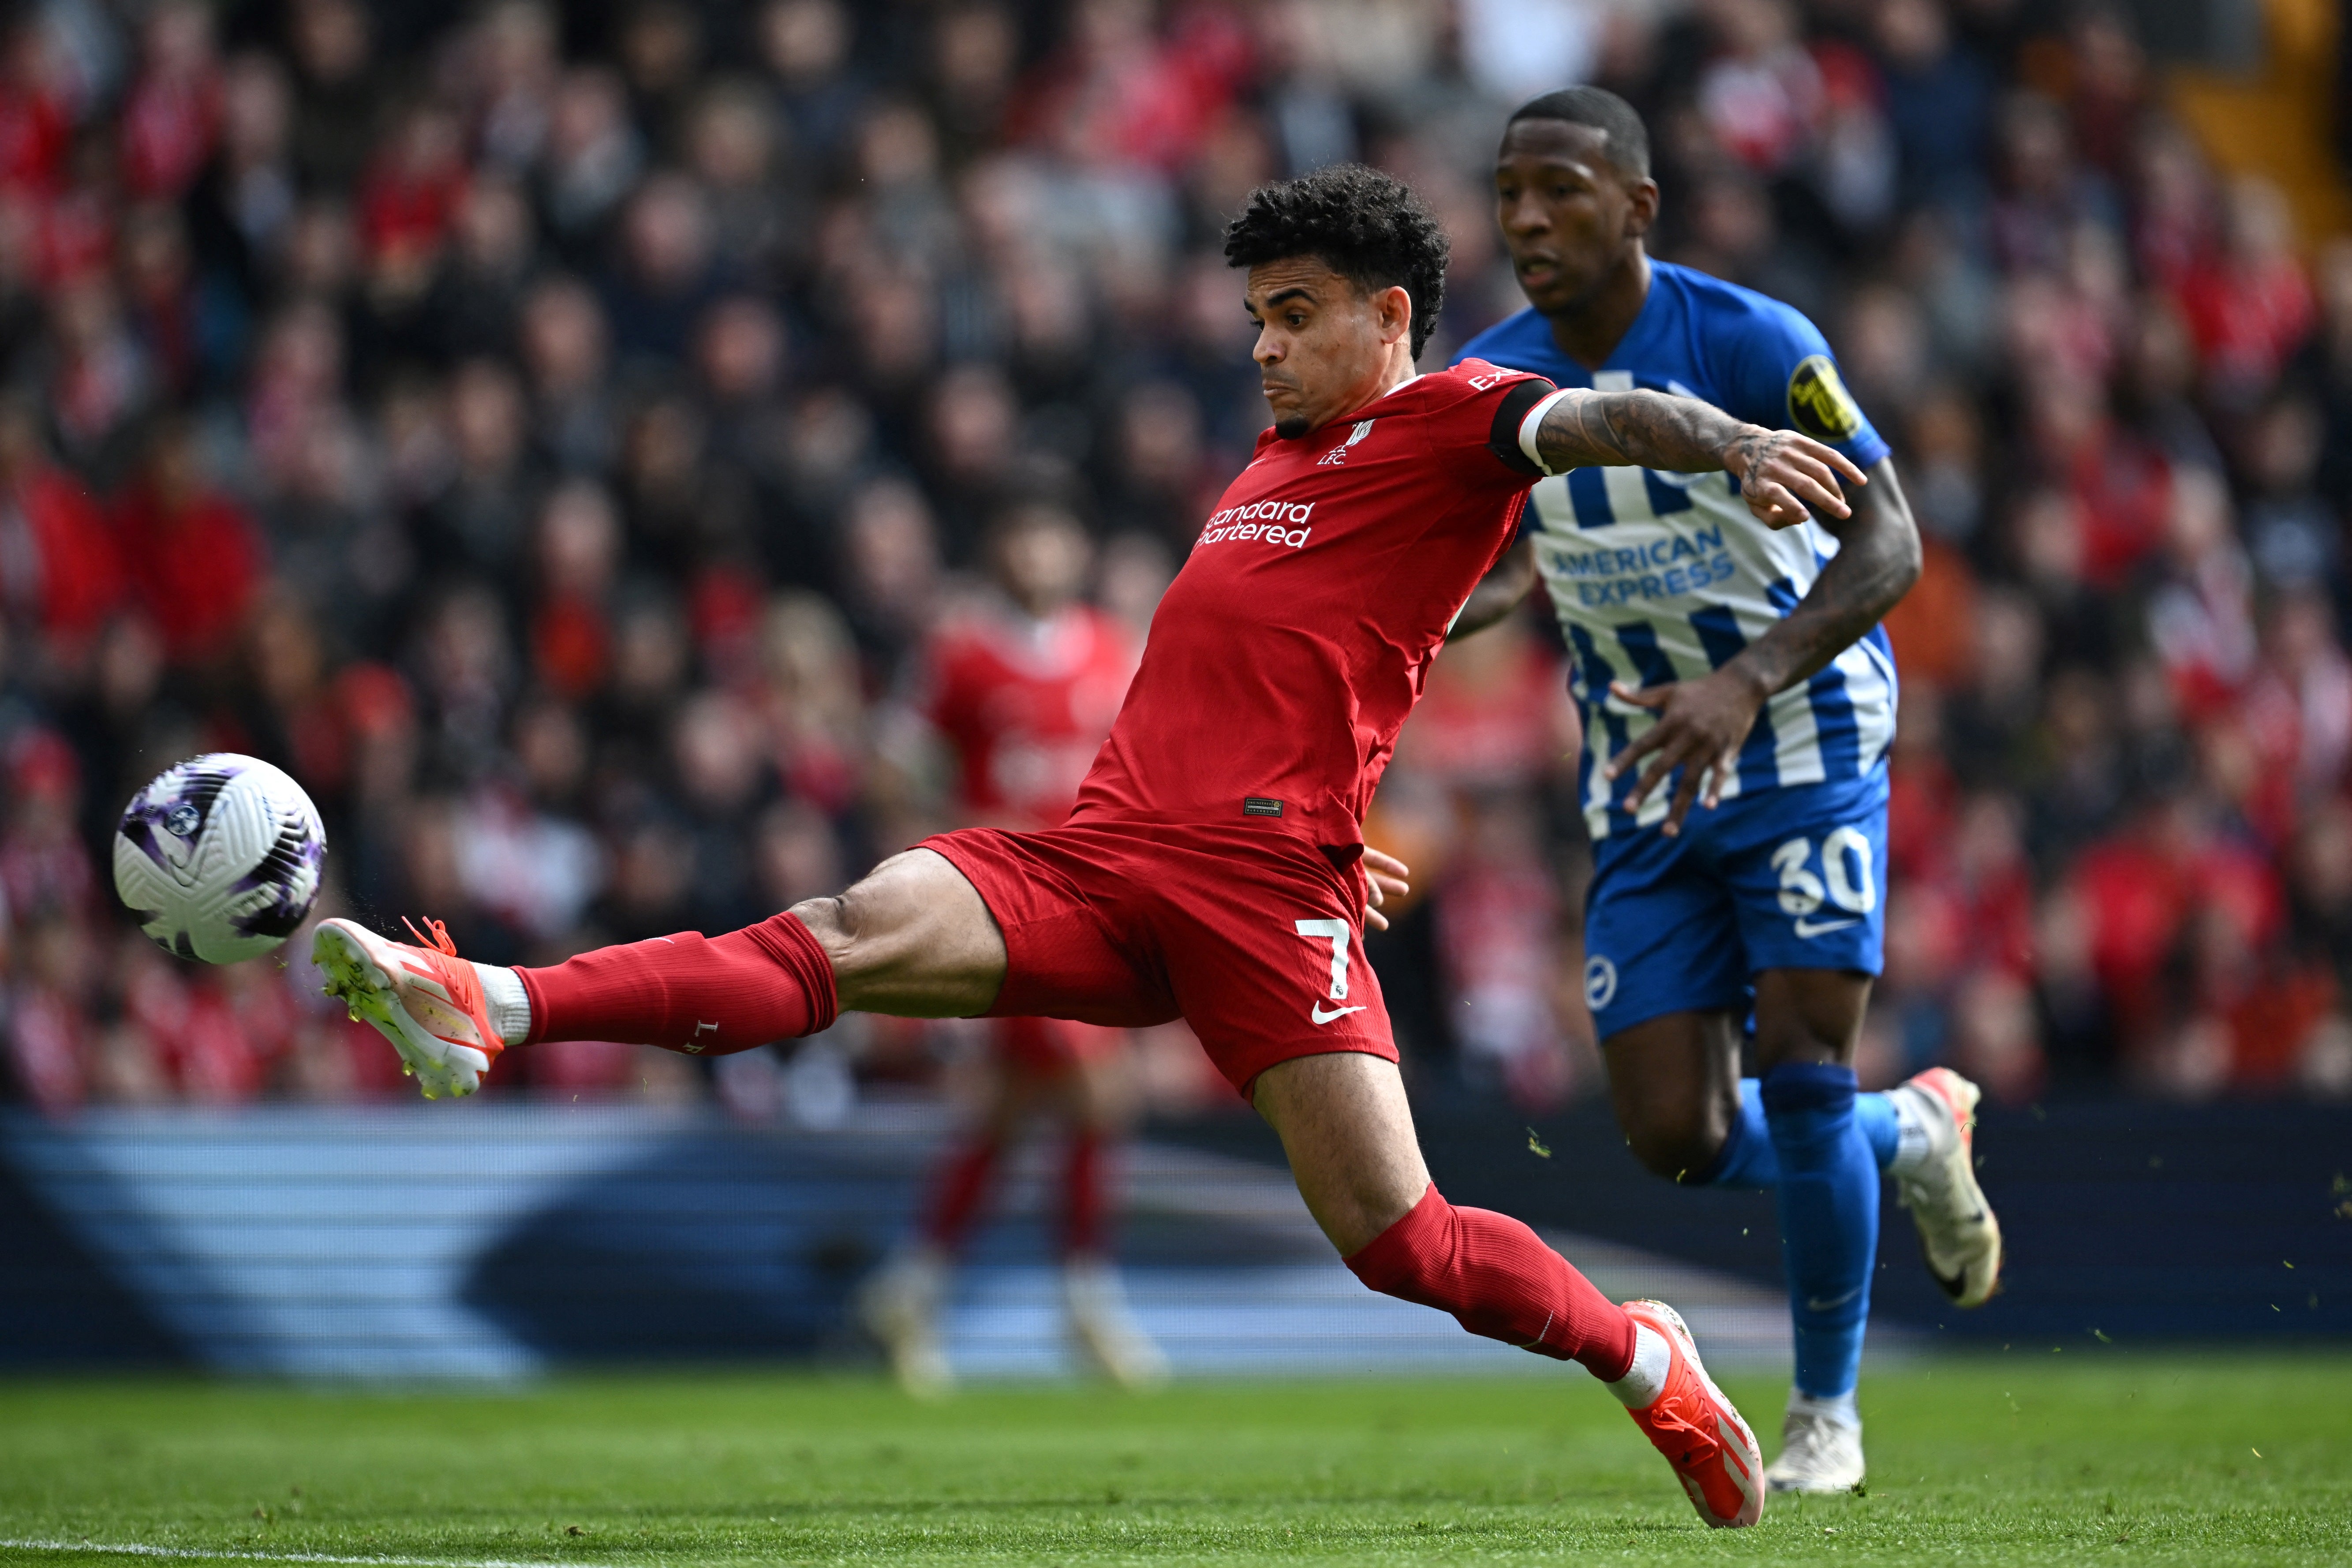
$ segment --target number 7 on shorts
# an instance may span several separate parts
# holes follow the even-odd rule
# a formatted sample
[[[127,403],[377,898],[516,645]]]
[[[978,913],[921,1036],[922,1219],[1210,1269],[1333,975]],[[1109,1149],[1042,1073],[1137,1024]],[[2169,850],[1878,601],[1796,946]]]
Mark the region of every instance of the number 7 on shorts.
[[[1296,920],[1295,926],[1297,934],[1307,937],[1327,938],[1331,942],[1330,981],[1329,996],[1335,1000],[1344,1000],[1348,994],[1348,979],[1351,928],[1345,920],[1333,918]]]

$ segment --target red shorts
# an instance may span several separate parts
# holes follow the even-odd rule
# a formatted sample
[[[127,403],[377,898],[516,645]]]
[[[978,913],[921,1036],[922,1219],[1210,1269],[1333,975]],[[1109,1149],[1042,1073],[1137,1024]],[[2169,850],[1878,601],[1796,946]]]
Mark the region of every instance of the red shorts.
[[[1033,833],[970,828],[932,837],[919,846],[942,855],[975,886],[1008,944],[1008,975],[988,1016],[1066,1018],[1114,1027],[1146,1027],[1184,1017],[1222,1074],[1245,1095],[1257,1074],[1284,1060],[1337,1051],[1398,1058],[1377,980],[1362,955],[1362,895],[1357,879],[1303,840],[1260,824],[1209,825],[1112,820],[1080,823]]]
[[[996,1058],[1007,1066],[1036,1078],[1060,1077],[1080,1066],[1111,1057],[1124,1045],[1125,1032],[1058,1018],[1031,1016],[995,1017],[990,1028],[990,1043]]]

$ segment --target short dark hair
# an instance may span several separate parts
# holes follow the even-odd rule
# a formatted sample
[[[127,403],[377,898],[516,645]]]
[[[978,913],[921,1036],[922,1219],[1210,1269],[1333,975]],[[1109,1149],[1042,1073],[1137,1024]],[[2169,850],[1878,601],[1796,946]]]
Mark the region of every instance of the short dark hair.
[[[1590,127],[1604,133],[1609,161],[1622,174],[1637,181],[1650,177],[1650,146],[1646,128],[1638,111],[1622,97],[1602,88],[1579,85],[1546,93],[1522,105],[1510,117],[1509,124],[1530,119],[1552,120]]]
[[[1230,266],[1246,268],[1301,256],[1313,256],[1365,292],[1402,286],[1412,303],[1411,351],[1417,360],[1441,311],[1451,241],[1432,212],[1408,186],[1382,173],[1359,163],[1334,165],[1257,188],[1227,229],[1223,253]]]

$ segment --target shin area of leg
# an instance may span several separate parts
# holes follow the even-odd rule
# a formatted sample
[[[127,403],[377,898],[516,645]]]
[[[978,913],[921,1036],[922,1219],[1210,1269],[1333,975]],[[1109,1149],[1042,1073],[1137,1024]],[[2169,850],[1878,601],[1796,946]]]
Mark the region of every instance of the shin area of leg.
[[[1632,1321],[1521,1222],[1494,1212],[1453,1206],[1431,1184],[1418,1145],[1398,1068],[1380,1057],[1344,1052],[1294,1059],[1268,1069],[1255,1085],[1255,1103],[1281,1136],[1303,1198],[1351,1269],[1373,1289],[1450,1312],[1469,1331],[1559,1359],[1577,1360],[1609,1383],[1623,1378],[1633,1363],[1636,1337]]]

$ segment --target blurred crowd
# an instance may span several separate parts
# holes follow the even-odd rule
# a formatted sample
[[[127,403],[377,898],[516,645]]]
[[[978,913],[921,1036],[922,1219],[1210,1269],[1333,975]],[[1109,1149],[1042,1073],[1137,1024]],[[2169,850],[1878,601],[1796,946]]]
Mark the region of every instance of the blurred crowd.
[[[244,750],[287,765],[321,805],[331,841],[322,912],[439,916],[471,957],[548,963],[589,944],[756,920],[945,825],[951,779],[918,702],[927,635],[974,585],[983,532],[1010,506],[1062,508],[1093,538],[1092,598],[1138,628],[1265,419],[1221,224],[1257,182],[1359,157],[1414,183],[1452,231],[1454,274],[1428,362],[1522,304],[1495,236],[1485,171],[1510,106],[1578,79],[1615,88],[1649,117],[1666,205],[1654,250],[1786,299],[1819,320],[1897,461],[1928,537],[1927,574],[1893,625],[1906,681],[1895,776],[1889,961],[1864,1051],[1870,1080],[1950,1059],[2013,1100],[2072,1081],[2169,1094],[2352,1091],[2351,662],[2352,247],[2314,246],[2270,184],[2222,176],[2174,119],[2119,12],[2002,0],[25,0],[0,30],[0,921],[9,1091],[44,1105],[397,1093],[392,1053],[316,996],[299,954],[210,972],[165,957],[130,928],[108,885],[113,814],[151,773],[196,751]],[[1598,1068],[1575,980],[1582,868],[1560,644],[1538,607],[1445,653],[1383,791],[1373,834],[1415,864],[1417,901],[1374,951],[1412,1068],[1546,1105],[1590,1088]],[[721,1098],[749,1114],[828,1115],[856,1093],[934,1086],[969,1046],[955,1026],[849,1020],[816,1047],[711,1064],[616,1047],[511,1053],[499,1076],[523,1093]],[[1148,1076],[1163,1107],[1230,1100],[1179,1040]]]

